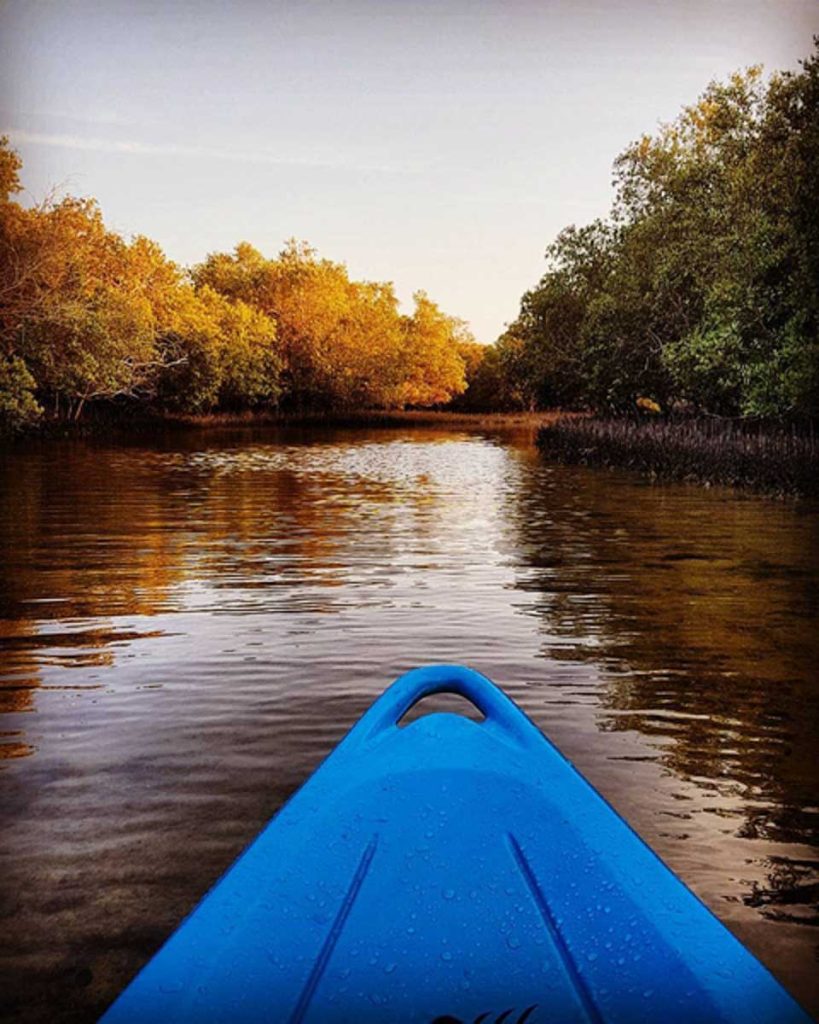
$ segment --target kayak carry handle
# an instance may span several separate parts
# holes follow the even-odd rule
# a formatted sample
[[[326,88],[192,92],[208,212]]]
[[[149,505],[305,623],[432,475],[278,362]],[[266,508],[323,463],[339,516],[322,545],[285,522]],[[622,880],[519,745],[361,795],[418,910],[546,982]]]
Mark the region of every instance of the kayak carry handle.
[[[457,664],[439,664],[410,670],[392,684],[362,717],[360,724],[366,740],[396,725],[412,707],[425,697],[440,693],[452,693],[463,697],[472,703],[486,718],[480,727],[498,727],[522,744],[532,743],[533,738],[541,739],[541,734],[516,704],[488,678],[473,670]]]

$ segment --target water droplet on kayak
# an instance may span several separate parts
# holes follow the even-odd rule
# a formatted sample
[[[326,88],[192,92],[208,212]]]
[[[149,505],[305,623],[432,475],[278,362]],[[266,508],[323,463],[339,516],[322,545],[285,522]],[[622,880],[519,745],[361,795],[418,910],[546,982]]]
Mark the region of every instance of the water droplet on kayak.
[[[441,959],[448,962],[452,960],[452,952],[446,950],[441,953]]]
[[[442,895],[445,900],[450,900],[454,899],[455,895],[455,891],[450,888],[444,889]]]
[[[587,961],[592,962],[596,961],[598,955],[596,952],[592,951],[588,953],[587,954]]]
[[[393,973],[396,970],[397,964],[392,962],[385,965],[384,969],[384,973],[389,974]]]
[[[651,989],[646,989],[648,990],[643,991],[643,997],[645,998],[649,998],[653,995],[653,990]]]
[[[509,935],[506,940],[507,946],[511,949],[517,949],[521,946],[520,940],[517,936],[513,935]]]

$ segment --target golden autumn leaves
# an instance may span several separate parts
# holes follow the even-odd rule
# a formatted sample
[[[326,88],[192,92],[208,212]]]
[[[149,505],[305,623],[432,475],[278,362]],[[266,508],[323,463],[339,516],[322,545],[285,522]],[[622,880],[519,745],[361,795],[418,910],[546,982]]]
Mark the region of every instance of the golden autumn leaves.
[[[343,265],[319,258],[309,246],[290,241],[277,258],[268,260],[244,242],[230,254],[213,254],[192,271],[197,287],[210,287],[218,293],[248,303],[276,319],[278,340],[292,396],[304,404],[334,407],[386,407],[441,404],[465,389],[465,363],[459,347],[470,339],[464,324],[444,314],[423,292],[415,293],[415,312],[410,316],[399,314],[396,296],[390,284],[351,281]]]
[[[444,314],[422,291],[416,294],[413,314],[402,314],[391,284],[351,281],[344,265],[323,259],[305,244],[291,242],[271,260],[243,242],[231,253],[210,254],[203,263],[187,271],[167,259],[157,244],[141,236],[128,241],[106,227],[95,201],[68,197],[25,209],[12,198],[19,189],[20,160],[4,139],[0,142],[0,425],[15,428],[44,414],[77,419],[88,403],[123,398],[145,405],[195,412],[273,407],[333,409],[427,406],[446,402],[465,389],[465,355],[472,343],[464,323]]]

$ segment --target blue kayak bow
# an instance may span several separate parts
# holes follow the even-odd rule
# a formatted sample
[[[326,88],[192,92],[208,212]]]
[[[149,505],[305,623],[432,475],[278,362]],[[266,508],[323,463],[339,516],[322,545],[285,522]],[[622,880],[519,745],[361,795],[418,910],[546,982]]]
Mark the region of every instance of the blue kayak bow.
[[[806,1024],[810,1020],[771,975],[654,854],[505,694],[486,678],[461,666],[433,666],[410,671],[387,690],[197,907],[104,1015],[105,1024],[144,1022],[273,1022],[339,1024],[422,1022],[635,1024],[639,1022]],[[424,696],[441,692],[461,694],[484,714],[480,723],[452,713],[431,714],[400,726],[404,714]]]

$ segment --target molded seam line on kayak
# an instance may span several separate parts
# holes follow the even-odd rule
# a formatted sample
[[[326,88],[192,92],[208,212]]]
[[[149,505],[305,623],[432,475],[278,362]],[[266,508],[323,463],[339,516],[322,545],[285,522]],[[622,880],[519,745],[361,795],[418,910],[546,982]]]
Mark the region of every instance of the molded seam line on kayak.
[[[582,1008],[591,1024],[604,1024],[604,1019],[595,1004],[591,994],[560,931],[558,924],[519,843],[512,833],[508,833],[508,839],[516,864],[539,910],[570,980],[573,985]]]
[[[289,1024],[301,1024],[313,995],[325,970],[370,867],[378,842],[378,834],[375,834],[366,848],[363,854],[341,906],[302,991],[297,1004],[289,1020]]]

